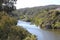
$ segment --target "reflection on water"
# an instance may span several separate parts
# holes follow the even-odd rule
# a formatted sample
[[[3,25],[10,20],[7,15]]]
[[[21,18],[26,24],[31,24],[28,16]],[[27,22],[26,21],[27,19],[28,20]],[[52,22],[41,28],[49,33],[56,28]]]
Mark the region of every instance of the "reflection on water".
[[[27,30],[31,33],[35,35],[36,35],[38,40],[60,40],[60,30],[48,30],[50,31],[46,30],[43,30],[39,28],[35,25],[33,24],[32,26],[30,22],[26,22],[18,20],[18,21],[17,25],[20,26],[24,26],[22,27],[27,29],[25,30]]]

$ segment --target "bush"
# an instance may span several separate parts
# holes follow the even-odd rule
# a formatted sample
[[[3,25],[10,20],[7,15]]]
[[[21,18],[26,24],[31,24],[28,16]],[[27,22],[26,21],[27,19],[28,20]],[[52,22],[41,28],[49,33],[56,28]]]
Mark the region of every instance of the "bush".
[[[8,16],[8,14],[4,12],[0,12],[0,40],[21,40],[25,39],[29,36],[32,36],[29,32],[21,27],[16,26],[17,24],[17,20],[15,18]],[[32,39],[37,37],[33,36],[34,37],[29,39]],[[36,39],[34,39],[34,40],[35,40]]]

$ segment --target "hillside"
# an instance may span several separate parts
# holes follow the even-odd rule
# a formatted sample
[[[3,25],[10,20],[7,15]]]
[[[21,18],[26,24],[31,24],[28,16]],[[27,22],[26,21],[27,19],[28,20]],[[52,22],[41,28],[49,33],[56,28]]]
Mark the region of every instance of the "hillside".
[[[19,27],[15,25],[17,25],[17,21],[14,17],[10,17],[7,13],[2,11],[1,13],[0,11],[0,40],[36,40],[36,36],[35,36],[31,34],[25,29],[19,26]]]
[[[54,29],[60,29],[60,10],[49,10],[51,11],[46,12],[48,11],[44,11],[43,13],[38,14],[32,18],[32,22],[36,24],[37,26],[38,24],[41,28]]]
[[[38,14],[36,13],[39,13],[45,10],[47,11],[58,8],[60,7],[60,5],[48,5],[44,6],[41,6],[29,8],[17,9],[16,11],[12,12],[17,15],[17,17],[18,15],[20,19],[22,19],[26,17],[30,18],[36,15]]]
[[[59,19],[60,15],[60,8],[59,10],[60,6],[60,5],[46,5],[48,6],[43,6],[30,8],[26,8],[20,9],[16,11],[15,10],[15,15],[16,13],[19,17],[19,19],[26,19],[23,21],[31,21],[31,22],[36,24],[37,25],[38,25],[42,28],[53,29],[51,28],[55,29],[59,29],[60,27],[60,17]]]

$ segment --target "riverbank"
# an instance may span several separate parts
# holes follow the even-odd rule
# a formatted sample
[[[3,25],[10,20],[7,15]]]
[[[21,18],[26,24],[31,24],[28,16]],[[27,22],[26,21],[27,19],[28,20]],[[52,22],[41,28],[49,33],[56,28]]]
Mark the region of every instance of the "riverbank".
[[[40,26],[40,28],[41,28],[45,29],[43,28],[50,29],[60,29],[60,9],[58,9],[60,6],[60,5],[45,5],[47,6],[42,6],[42,9],[41,6],[39,7],[27,8],[19,9],[15,11],[14,10],[14,14],[18,15],[18,18],[21,19],[25,20],[25,21],[34,23],[35,24]],[[16,17],[17,17],[17,16],[16,15]]]
[[[38,26],[40,26],[40,28],[45,29],[60,29],[60,17],[59,19],[60,15],[60,11],[58,10],[50,10],[48,11],[44,10],[43,12],[39,13],[38,12],[36,16],[35,14],[35,16],[31,18],[27,17],[27,21],[26,19],[25,21],[33,23],[37,25]]]
[[[1,13],[0,11],[0,40],[37,40],[35,35],[33,35],[27,31],[27,30],[20,26],[15,26],[17,25],[17,21],[16,18],[9,16],[8,13],[2,11]]]
[[[34,35],[36,35],[37,39],[38,40],[60,40],[60,30],[53,30],[49,29],[49,30],[44,29],[44,30],[40,28],[39,29],[36,25],[29,23],[31,22],[27,22],[20,20],[19,20],[17,25],[20,26],[21,26],[27,30],[29,32]]]

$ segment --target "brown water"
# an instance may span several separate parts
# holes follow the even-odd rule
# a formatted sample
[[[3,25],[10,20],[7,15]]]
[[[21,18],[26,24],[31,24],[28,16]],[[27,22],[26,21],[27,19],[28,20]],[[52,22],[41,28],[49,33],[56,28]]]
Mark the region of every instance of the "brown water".
[[[22,27],[27,29],[26,30],[33,34],[37,36],[37,40],[60,40],[60,30],[43,30],[37,27],[36,25],[32,24],[32,25],[28,22],[21,21],[19,20],[17,24],[19,26],[24,26]]]
[[[43,40],[60,40],[60,30],[41,30],[43,36]]]

